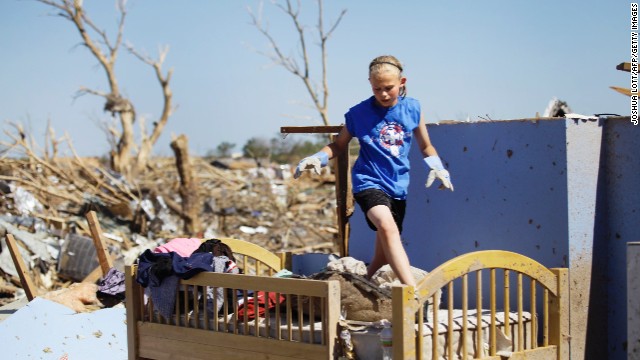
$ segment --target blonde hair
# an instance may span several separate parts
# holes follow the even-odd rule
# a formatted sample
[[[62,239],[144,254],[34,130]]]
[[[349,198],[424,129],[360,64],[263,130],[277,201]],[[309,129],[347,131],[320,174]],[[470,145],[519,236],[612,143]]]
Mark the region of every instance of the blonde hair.
[[[397,73],[399,78],[402,78],[403,74],[403,68],[401,62],[395,57],[391,55],[382,55],[384,56],[379,56],[372,60],[369,65],[369,76],[389,71]],[[403,85],[400,91],[400,96],[402,97],[406,96],[406,85]]]

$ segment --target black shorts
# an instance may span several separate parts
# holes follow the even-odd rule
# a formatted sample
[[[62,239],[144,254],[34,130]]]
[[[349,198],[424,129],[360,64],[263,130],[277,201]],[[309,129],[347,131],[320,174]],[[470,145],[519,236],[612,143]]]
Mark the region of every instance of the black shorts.
[[[402,232],[402,226],[405,214],[406,204],[406,200],[393,199],[380,189],[367,189],[354,194],[354,198],[365,215],[366,222],[372,230],[377,231],[377,229],[373,223],[369,219],[366,214],[373,207],[379,205],[383,205],[390,208],[392,215],[400,233]]]

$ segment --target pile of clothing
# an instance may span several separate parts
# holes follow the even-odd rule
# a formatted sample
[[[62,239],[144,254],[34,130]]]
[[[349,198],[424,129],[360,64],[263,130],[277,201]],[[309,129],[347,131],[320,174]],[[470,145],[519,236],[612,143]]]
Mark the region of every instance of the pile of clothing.
[[[203,240],[194,238],[176,238],[151,250],[147,249],[137,258],[137,266],[136,281],[145,288],[145,295],[152,299],[155,309],[166,318],[170,318],[174,312],[176,301],[176,295],[180,279],[188,279],[203,271],[236,274],[240,273],[231,248],[220,240],[216,239]],[[213,311],[214,296],[217,300],[217,310],[220,310],[224,303],[223,289],[207,288],[207,306],[209,311]]]

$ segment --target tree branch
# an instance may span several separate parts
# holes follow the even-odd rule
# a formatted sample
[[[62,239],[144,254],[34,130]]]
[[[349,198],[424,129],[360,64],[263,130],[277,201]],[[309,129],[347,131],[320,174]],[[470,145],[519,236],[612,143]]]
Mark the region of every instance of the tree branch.
[[[282,66],[293,75],[301,79],[310,97],[324,124],[329,126],[328,113],[328,104],[329,90],[327,78],[326,44],[330,36],[335,30],[341,21],[347,10],[343,10],[328,32],[324,33],[323,16],[323,0],[318,0],[318,31],[320,39],[321,57],[320,61],[322,72],[321,76],[322,92],[322,97],[321,99],[310,75],[310,60],[307,48],[307,43],[303,26],[299,19],[301,4],[299,0],[294,5],[291,0],[286,0],[285,4],[277,3],[274,5],[290,18],[297,33],[298,40],[297,41],[300,48],[300,56],[303,64],[303,68],[300,67],[295,59],[284,55],[276,39],[272,36],[267,27],[262,24],[261,17],[262,2],[259,15],[254,14],[249,8],[248,11],[252,21],[252,25],[268,40],[271,47],[275,53],[274,55],[263,54],[276,63]]]

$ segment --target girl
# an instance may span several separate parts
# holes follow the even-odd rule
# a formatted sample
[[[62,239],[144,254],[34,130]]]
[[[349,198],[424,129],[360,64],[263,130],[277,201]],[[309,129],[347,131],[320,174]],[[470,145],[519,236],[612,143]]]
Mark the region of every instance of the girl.
[[[369,64],[369,80],[374,95],[353,107],[345,114],[345,124],[335,141],[325,146],[317,153],[301,160],[295,171],[294,178],[298,178],[303,171],[314,169],[316,173],[332,159],[343,152],[352,138],[356,137],[360,144],[360,152],[352,170],[352,186],[355,199],[366,216],[367,223],[376,233],[374,256],[368,267],[369,279],[382,265],[389,264],[402,283],[412,286],[416,285],[411,271],[408,257],[401,242],[402,223],[404,219],[410,166],[408,156],[412,138],[415,137],[426,164],[431,169],[425,186],[430,186],[437,177],[444,187],[454,191],[448,171],[444,167],[429,137],[419,102],[415,99],[406,97],[406,80],[401,63],[393,56],[379,56]]]

